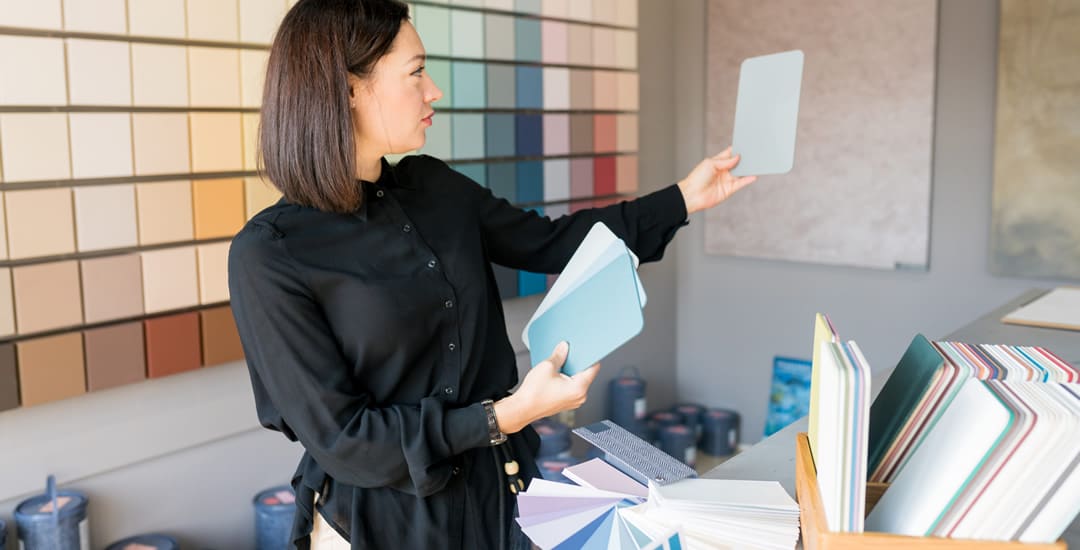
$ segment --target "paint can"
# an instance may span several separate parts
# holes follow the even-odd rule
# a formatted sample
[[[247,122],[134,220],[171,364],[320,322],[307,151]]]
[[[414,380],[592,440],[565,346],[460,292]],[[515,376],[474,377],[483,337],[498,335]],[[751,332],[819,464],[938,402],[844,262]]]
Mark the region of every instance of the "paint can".
[[[296,511],[295,494],[291,486],[285,485],[267,489],[258,493],[254,499],[256,538],[256,550],[285,550],[292,546],[290,538],[294,516]]]
[[[692,430],[695,436],[695,442],[700,441],[702,433],[702,417],[705,411],[705,407],[695,403],[685,403],[674,406],[673,411],[681,417],[682,423]]]
[[[0,550],[5,550],[6,544],[7,531],[6,524],[3,520],[0,520]]]
[[[167,535],[155,534],[143,534],[126,538],[109,545],[105,550],[179,550],[179,544],[175,539]]]
[[[568,426],[557,420],[549,418],[543,418],[532,423],[534,429],[540,437],[540,447],[538,451],[538,458],[565,458],[569,456],[571,447],[571,432]]]
[[[660,449],[666,453],[692,467],[696,464],[696,443],[694,433],[689,427],[681,424],[664,427],[660,434]]]
[[[636,367],[626,367],[620,374],[609,382],[608,403],[608,418],[618,425],[640,437],[646,437],[647,429],[645,421],[647,404],[646,397],[646,382],[640,376]],[[632,375],[626,371],[633,369]]]
[[[735,453],[739,439],[739,429],[740,417],[736,411],[725,409],[710,409],[703,415],[703,434],[700,446],[702,451],[714,456],[728,456]]]
[[[80,492],[68,490],[57,490],[54,476],[50,475],[47,479],[46,493],[28,498],[16,507],[14,515],[21,550],[90,550],[90,540],[87,516],[88,498]]]
[[[649,416],[648,425],[649,429],[648,436],[648,441],[659,448],[660,444],[660,435],[665,427],[681,424],[681,417],[672,411],[656,411]]]

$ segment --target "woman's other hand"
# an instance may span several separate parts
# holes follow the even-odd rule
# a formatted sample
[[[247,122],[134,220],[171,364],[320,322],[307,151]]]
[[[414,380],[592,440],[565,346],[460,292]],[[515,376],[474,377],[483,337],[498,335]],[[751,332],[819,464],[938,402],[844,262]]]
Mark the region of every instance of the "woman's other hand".
[[[510,396],[495,403],[494,407],[500,430],[504,433],[516,433],[533,421],[568,410],[576,409],[586,402],[588,390],[597,375],[600,365],[598,363],[572,376],[561,373],[561,369],[565,362],[568,354],[568,344],[562,341],[555,349],[551,356],[533,367],[527,374],[516,392]]]
[[[733,156],[731,146],[719,154],[701,161],[678,185],[683,195],[688,215],[698,211],[710,208],[724,201],[740,189],[756,180],[756,176],[736,177],[729,172],[739,163],[739,156]]]

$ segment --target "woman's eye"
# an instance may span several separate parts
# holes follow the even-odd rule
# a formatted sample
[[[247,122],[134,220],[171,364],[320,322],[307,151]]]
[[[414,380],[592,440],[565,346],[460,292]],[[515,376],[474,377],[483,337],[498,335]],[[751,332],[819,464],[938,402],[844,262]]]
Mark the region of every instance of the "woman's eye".
[[[415,76],[420,76],[423,72],[425,68],[424,66],[420,66],[417,70],[412,73]]]

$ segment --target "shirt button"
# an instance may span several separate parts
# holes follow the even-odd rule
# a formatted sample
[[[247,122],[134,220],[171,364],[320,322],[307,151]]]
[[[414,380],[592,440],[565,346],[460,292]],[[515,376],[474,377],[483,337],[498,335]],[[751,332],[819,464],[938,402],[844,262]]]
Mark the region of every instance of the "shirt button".
[[[460,474],[461,472],[461,468],[456,466],[452,468],[452,475],[456,476]]]
[[[454,304],[452,300],[447,300],[444,304],[444,305],[446,309],[450,309],[453,308]]]
[[[411,225],[407,224],[406,223],[403,227],[403,231],[407,233],[410,232],[411,232],[412,228]]]
[[[454,392],[454,388],[449,386],[446,386],[443,391],[447,395],[452,395]]]
[[[434,268],[435,268],[437,264],[436,260],[432,259],[427,264],[428,267],[433,269]]]
[[[379,199],[380,198],[384,197],[384,191],[382,190],[377,190],[376,195]]]
[[[451,351],[453,351],[457,348],[456,347],[454,343],[450,343],[447,348]]]

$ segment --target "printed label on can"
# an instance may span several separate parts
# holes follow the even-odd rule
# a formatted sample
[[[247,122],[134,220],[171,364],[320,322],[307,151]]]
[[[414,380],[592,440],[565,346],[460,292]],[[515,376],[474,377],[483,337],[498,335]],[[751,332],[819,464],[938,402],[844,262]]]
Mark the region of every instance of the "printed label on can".
[[[88,518],[82,520],[79,524],[79,534],[80,550],[90,550],[90,539],[88,523]]]
[[[634,415],[636,419],[641,419],[645,417],[647,405],[646,404],[646,397],[642,397],[635,400],[634,405]]]
[[[731,447],[733,451],[737,443],[737,432],[735,428],[730,428],[728,434],[728,443],[730,447]]]
[[[283,490],[275,493],[275,495],[279,501],[285,504],[291,504],[295,502],[295,496],[291,491]]]
[[[686,449],[685,456],[685,461],[687,465],[692,466],[696,463],[696,447],[690,446]]]

